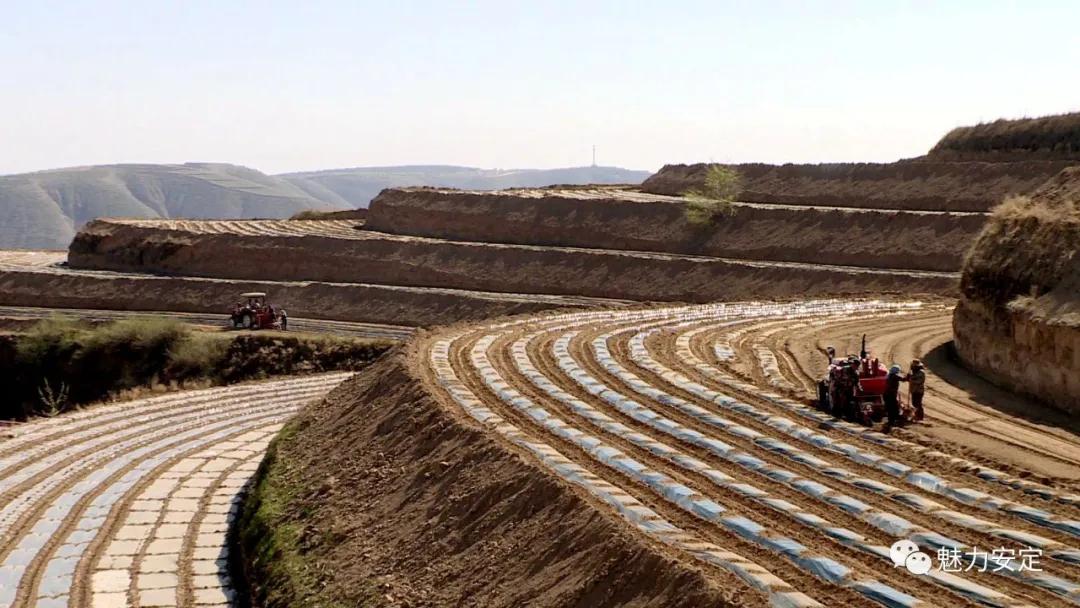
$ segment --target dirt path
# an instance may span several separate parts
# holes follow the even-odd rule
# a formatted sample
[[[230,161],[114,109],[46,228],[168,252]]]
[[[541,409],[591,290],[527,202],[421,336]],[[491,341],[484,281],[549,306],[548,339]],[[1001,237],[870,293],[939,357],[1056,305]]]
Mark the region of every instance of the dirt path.
[[[339,373],[186,392],[101,406],[13,427],[0,443],[0,606],[94,606],[231,606],[237,594],[228,575],[226,533],[239,501],[270,440],[287,417],[308,401],[319,398],[346,377]]]
[[[6,324],[14,326],[19,325],[24,326],[41,319],[56,316],[73,318],[95,322],[147,316],[171,318],[190,324],[218,328],[227,326],[228,316],[223,314],[191,313],[168,311],[126,311],[91,309],[70,309],[0,306],[0,328]],[[289,326],[291,331],[329,334],[348,337],[396,340],[404,340],[414,333],[415,328],[404,326],[290,317]]]
[[[755,356],[753,377],[774,389],[802,387],[800,355],[777,348],[786,331],[814,332],[852,321],[894,323],[899,330],[938,334],[942,307],[917,303],[820,301],[797,304],[732,304],[554,315],[447,330],[424,338],[424,351],[440,396],[512,446],[577,488],[600,508],[676,559],[695,564],[728,586],[732,575],[774,605],[930,606],[935,605],[1062,606],[1075,604],[1080,598],[1080,498],[1057,479],[1047,479],[1054,487],[1025,480],[1030,472],[1014,467],[1002,472],[965,458],[961,451],[935,451],[908,439],[837,423],[791,399],[743,381],[718,358],[712,345],[726,337],[733,360]],[[898,539],[910,539],[935,558],[939,550],[1006,547],[1014,551],[1036,547],[1044,553],[1040,571],[972,568],[955,574],[934,570],[922,577],[893,567],[887,549]],[[965,564],[978,566],[978,560],[966,555]]]
[[[948,354],[948,345],[952,338],[950,306],[936,306],[931,310],[915,315],[873,319],[837,319],[811,327],[794,327],[777,334],[752,333],[750,340],[777,356],[789,358],[796,363],[783,374],[789,382],[805,386],[825,373],[824,348],[832,344],[840,353],[858,352],[861,334],[867,334],[869,349],[887,363],[898,362],[906,371],[912,359],[921,358],[927,363],[929,372],[926,398],[927,424],[911,427],[904,434],[933,446],[963,446],[969,455],[1002,463],[1044,478],[1056,478],[1061,483],[1080,489],[1080,423],[1063,412],[998,388],[957,365]]]

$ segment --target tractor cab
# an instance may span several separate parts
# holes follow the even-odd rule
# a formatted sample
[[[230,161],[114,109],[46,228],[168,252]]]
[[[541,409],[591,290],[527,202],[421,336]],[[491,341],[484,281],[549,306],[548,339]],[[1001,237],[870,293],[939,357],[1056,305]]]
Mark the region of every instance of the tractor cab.
[[[272,305],[268,303],[264,292],[249,292],[240,294],[240,298],[231,311],[231,323],[234,328],[253,329],[273,329],[278,327],[278,320],[279,314]]]

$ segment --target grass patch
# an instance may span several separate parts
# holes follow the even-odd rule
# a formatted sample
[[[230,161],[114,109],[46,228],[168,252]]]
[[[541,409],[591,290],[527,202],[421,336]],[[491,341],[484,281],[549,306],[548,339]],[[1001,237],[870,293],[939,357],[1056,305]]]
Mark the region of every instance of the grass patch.
[[[735,211],[734,203],[742,189],[742,176],[733,168],[722,165],[712,165],[707,169],[703,187],[687,190],[684,194],[686,201],[685,217],[690,224],[704,226],[714,223],[723,217],[734,215]]]
[[[349,602],[325,599],[326,584],[333,574],[332,565],[320,563],[309,556],[313,549],[325,542],[334,542],[341,539],[323,538],[311,522],[319,493],[308,487],[304,474],[289,464],[288,449],[308,423],[302,416],[287,423],[271,443],[266,454],[255,475],[251,492],[245,500],[237,528],[239,545],[242,552],[241,566],[248,581],[253,605],[269,608],[377,608],[387,605],[374,583],[351,588]]]
[[[50,318],[36,323],[27,331],[0,341],[0,379],[7,393],[0,403],[0,419],[23,419],[37,415],[54,415],[82,404],[104,400],[116,395],[194,386],[216,385],[289,374],[361,369],[390,347],[390,342],[271,332],[249,333],[199,332],[178,321],[152,318],[129,319],[95,326],[68,319]]]

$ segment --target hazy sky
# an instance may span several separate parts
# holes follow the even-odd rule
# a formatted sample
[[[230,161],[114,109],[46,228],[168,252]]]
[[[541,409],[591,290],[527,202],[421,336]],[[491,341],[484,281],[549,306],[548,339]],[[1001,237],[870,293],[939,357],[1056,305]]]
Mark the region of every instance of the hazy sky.
[[[784,162],[890,160],[922,154],[950,127],[1004,117],[1080,110],[1079,2],[885,2],[790,2],[479,1],[471,2],[341,1],[233,2],[223,1],[53,2],[0,0],[0,174],[74,165],[121,162],[223,161],[275,172],[367,165],[441,163],[496,167],[550,167],[588,164],[593,143],[601,164],[653,170],[665,163],[709,160]]]

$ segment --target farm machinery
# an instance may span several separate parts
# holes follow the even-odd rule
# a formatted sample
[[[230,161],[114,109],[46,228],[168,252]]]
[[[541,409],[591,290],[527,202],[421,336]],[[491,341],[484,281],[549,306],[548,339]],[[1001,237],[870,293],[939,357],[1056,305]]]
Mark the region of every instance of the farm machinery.
[[[869,425],[880,420],[886,415],[884,395],[886,390],[888,371],[877,358],[871,356],[866,347],[866,336],[864,333],[859,356],[851,355],[845,358],[837,358],[834,351],[830,346],[829,353],[830,363],[826,377],[818,382],[818,402],[819,408],[838,417]],[[897,394],[902,419],[910,420],[912,412],[909,405]]]
[[[266,300],[266,294],[261,292],[240,293],[241,300],[234,305],[230,318],[232,328],[253,330],[258,329],[276,329],[280,327],[280,315],[273,305],[268,304]]]

